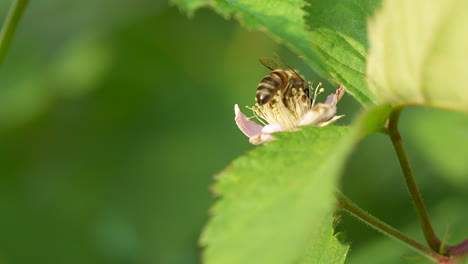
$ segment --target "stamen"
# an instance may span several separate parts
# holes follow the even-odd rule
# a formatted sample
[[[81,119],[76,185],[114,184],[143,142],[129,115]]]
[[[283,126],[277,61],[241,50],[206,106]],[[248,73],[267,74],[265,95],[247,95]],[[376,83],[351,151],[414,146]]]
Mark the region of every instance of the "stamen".
[[[279,90],[270,102],[261,106],[257,104],[252,107],[248,107],[253,113],[256,118],[263,124],[280,124],[287,130],[292,131],[296,130],[297,124],[304,114],[308,112],[313,106],[309,97],[302,88],[292,88],[290,95],[286,96],[283,95],[283,91]],[[307,89],[313,90],[309,86]]]
[[[315,89],[312,103],[312,108],[315,105],[316,99],[319,94],[323,92],[324,92],[324,88],[320,88],[322,84],[323,83],[319,83]],[[310,88],[311,90],[313,89],[311,88]]]
[[[246,106],[246,108],[250,109],[253,113],[255,118],[264,125],[267,125],[266,120],[263,119],[260,114],[257,110],[260,106],[257,104],[253,107]],[[251,118],[253,118],[252,116]]]

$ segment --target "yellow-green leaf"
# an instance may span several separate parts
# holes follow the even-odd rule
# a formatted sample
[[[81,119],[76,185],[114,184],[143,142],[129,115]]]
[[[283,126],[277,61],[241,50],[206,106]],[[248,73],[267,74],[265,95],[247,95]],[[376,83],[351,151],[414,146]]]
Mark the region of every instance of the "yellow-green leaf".
[[[369,31],[370,49],[367,66],[368,86],[380,102],[395,104],[419,104],[468,112],[468,90],[465,86],[465,78],[468,74],[468,35],[464,33],[468,25],[468,1],[462,0],[435,0],[431,1],[421,0],[388,0],[383,2],[383,7],[369,24]]]

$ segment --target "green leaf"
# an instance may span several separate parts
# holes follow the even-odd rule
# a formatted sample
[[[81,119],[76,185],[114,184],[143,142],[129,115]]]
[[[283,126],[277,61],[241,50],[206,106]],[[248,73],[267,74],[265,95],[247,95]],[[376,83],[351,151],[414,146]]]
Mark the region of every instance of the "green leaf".
[[[314,240],[308,245],[308,248],[302,260],[297,263],[301,264],[324,263],[333,264],[344,263],[346,259],[349,249],[349,245],[342,244],[340,241],[342,241],[344,234],[340,233],[334,234],[334,228],[331,217],[330,217],[321,222],[322,225],[316,227],[319,232],[316,236]]]
[[[308,127],[299,132],[278,134],[278,140],[254,150],[248,155],[235,160],[231,166],[218,177],[214,190],[223,197],[213,208],[213,217],[202,235],[202,244],[206,246],[204,254],[205,263],[220,263],[224,264],[235,263],[295,263],[306,249],[309,242],[321,230],[316,230],[333,211],[333,192],[338,173],[342,167],[338,161],[343,158],[344,151],[338,149],[340,141],[349,134],[350,129],[346,127],[328,127],[324,128]]]
[[[356,121],[355,123],[356,129],[355,127],[356,138],[362,138],[372,133],[379,132],[383,132],[384,130],[385,124],[387,120],[390,115],[392,110],[391,106],[387,105],[382,105],[367,109]]]
[[[371,49],[369,53],[367,70],[369,87],[380,102],[395,104],[420,104],[468,112],[468,90],[464,87],[468,73],[468,35],[463,33],[468,26],[468,1],[462,0],[436,0],[432,1],[420,0],[409,1],[403,0],[392,0],[384,2],[382,9],[369,24],[369,37]]]
[[[380,1],[361,0],[341,1],[307,0],[308,4],[305,9],[307,13],[306,21],[309,28],[309,39],[318,52],[320,58],[326,66],[328,71],[334,76],[336,80],[344,85],[347,89],[361,104],[368,105],[373,103],[373,98],[366,86],[365,79],[366,56],[368,48],[366,26],[367,28],[367,18],[376,8],[380,3]]]
[[[321,256],[325,258],[320,262],[299,262],[304,263],[343,263],[346,254],[344,248],[338,245],[328,227],[335,204],[334,193],[338,179],[343,170],[345,163],[353,148],[362,136],[381,130],[390,110],[387,105],[367,111],[358,119],[354,128],[337,126],[320,128],[314,127],[305,127],[300,132],[275,134],[277,140],[258,148],[234,161],[231,166],[218,176],[213,190],[221,197],[212,210],[212,217],[202,235],[201,243],[205,248],[203,256],[205,263],[227,264],[232,263],[263,263],[276,264],[295,263],[302,260],[312,260],[306,256],[316,256],[322,252],[335,252]]]
[[[371,13],[379,1],[355,1],[351,3],[338,3],[330,4],[326,1],[309,1],[310,7],[304,10],[305,4],[303,0],[280,1],[262,0],[258,1],[240,0],[222,1],[224,0],[202,1],[172,0],[189,11],[190,15],[195,8],[204,4],[208,4],[227,18],[233,15],[245,26],[255,29],[265,30],[276,40],[285,44],[296,53],[304,56],[311,67],[325,78],[330,78],[330,72],[337,81],[345,85],[348,91],[362,104],[367,105],[372,104],[373,100],[370,93],[367,89],[364,79],[365,65],[365,58],[367,49],[366,26],[367,15]],[[308,17],[307,24],[304,16]]]

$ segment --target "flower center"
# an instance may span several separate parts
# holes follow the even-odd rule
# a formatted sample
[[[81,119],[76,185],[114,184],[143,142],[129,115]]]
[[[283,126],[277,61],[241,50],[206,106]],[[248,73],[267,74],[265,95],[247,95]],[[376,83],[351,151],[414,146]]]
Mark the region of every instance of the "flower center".
[[[320,82],[315,89],[312,88],[310,83],[306,91],[301,88],[297,89],[293,88],[290,94],[284,95],[280,89],[270,102],[261,106],[257,104],[253,107],[249,107],[253,112],[256,118],[265,125],[268,124],[280,124],[288,131],[292,131],[296,130],[297,124],[301,117],[310,110],[311,110],[315,103],[316,98],[319,93],[323,92],[323,88],[320,88],[321,84]],[[312,101],[310,95],[313,93]]]

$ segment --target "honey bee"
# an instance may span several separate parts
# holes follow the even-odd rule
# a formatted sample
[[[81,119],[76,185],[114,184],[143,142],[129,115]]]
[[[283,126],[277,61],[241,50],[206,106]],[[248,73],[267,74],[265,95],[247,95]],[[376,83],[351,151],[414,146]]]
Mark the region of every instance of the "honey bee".
[[[281,60],[282,64],[286,65],[288,69],[286,70],[282,68],[280,63],[276,60],[272,58],[259,58],[260,63],[272,71],[263,78],[257,87],[256,94],[256,102],[261,106],[268,103],[275,103],[272,100],[279,90],[282,94],[284,103],[286,98],[291,95],[293,89],[297,90],[302,89],[308,97],[308,87],[305,80],[288,64],[282,59],[277,55],[278,59]]]

